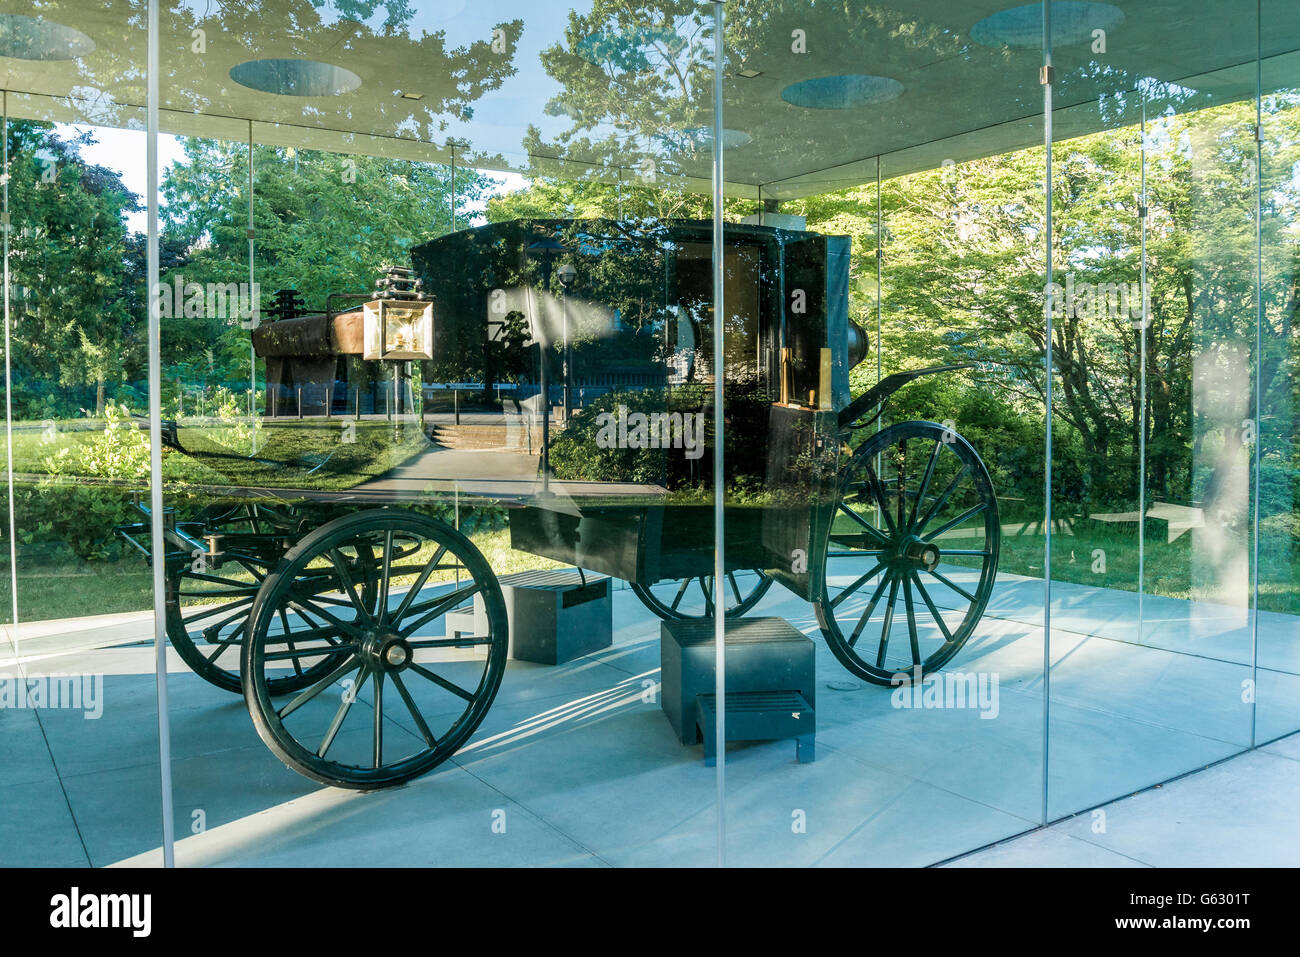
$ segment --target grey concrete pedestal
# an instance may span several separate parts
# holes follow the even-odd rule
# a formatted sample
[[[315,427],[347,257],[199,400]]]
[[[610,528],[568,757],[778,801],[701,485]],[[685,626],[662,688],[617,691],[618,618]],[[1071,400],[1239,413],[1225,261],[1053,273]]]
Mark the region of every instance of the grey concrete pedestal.
[[[812,760],[815,730],[815,650],[812,640],[781,618],[769,617],[726,621],[726,647],[727,740],[767,740],[792,737],[799,741],[801,760]],[[704,730],[711,730],[716,722],[714,621],[708,618],[661,623],[661,651],[662,709],[683,744],[699,744]]]
[[[586,574],[584,579],[577,571],[557,570],[539,570],[504,576],[499,579],[509,622],[509,656],[514,659],[554,665],[566,662],[612,645],[612,602],[610,580],[605,576]],[[475,611],[483,615],[481,596],[475,596]]]

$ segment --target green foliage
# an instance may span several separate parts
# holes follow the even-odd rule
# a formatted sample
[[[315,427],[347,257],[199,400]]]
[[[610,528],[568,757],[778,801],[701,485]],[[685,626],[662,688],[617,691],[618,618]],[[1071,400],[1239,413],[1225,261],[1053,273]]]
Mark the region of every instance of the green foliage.
[[[105,408],[105,427],[88,441],[61,447],[44,458],[45,474],[32,486],[15,488],[15,518],[20,542],[26,546],[42,543],[65,546],[83,560],[117,557],[123,546],[113,533],[114,526],[137,519],[138,513],[131,507],[129,488],[146,486],[149,472],[149,439],[125,405],[110,401]]]

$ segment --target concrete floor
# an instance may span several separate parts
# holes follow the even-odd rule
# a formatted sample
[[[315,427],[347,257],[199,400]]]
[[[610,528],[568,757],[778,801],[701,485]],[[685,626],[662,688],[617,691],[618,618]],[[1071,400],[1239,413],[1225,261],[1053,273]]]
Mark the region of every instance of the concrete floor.
[[[659,674],[658,623],[625,588],[614,593],[615,646],[558,668],[511,661],[496,703],[469,745],[436,772],[403,788],[368,795],[320,787],[287,769],[260,743],[239,697],[211,688],[173,658],[169,680],[178,862],[185,865],[711,865],[716,859],[715,773],[701,761],[701,748],[680,746],[652,695]],[[1300,743],[1290,738],[1108,808],[1105,833],[1094,833],[1091,813],[1006,841],[1041,824],[1043,749],[1042,582],[1001,575],[987,617],[950,668],[998,676],[997,719],[983,719],[975,709],[896,709],[890,691],[851,680],[818,637],[817,761],[798,765],[792,741],[731,746],[726,761],[728,863],[740,865],[928,865],[996,844],[955,863],[1277,863],[1295,851],[1300,830],[1288,800],[1300,775]],[[1135,595],[1055,583],[1053,606],[1048,818],[1064,818],[1236,754],[1256,742],[1300,729],[1300,622],[1279,614],[1260,617],[1258,708],[1251,708],[1241,683],[1250,677],[1250,623],[1242,610],[1148,597],[1139,641]],[[17,636],[27,672],[105,674],[105,715],[95,722],[74,711],[0,710],[0,865],[150,864],[160,861],[157,737],[149,616],[127,616],[24,625]],[[777,587],[753,613],[784,616],[807,634],[818,635],[812,608]],[[12,651],[0,652],[0,673],[13,673]]]

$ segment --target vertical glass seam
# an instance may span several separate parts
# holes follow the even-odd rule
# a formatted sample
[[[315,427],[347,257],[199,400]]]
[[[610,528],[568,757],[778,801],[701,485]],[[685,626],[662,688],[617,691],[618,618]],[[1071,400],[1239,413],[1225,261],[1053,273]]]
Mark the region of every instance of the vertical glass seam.
[[[1043,76],[1045,163],[1044,173],[1045,201],[1046,280],[1045,287],[1045,478],[1044,526],[1043,695],[1041,809],[1042,825],[1048,822],[1048,790],[1050,731],[1050,693],[1051,661],[1050,657],[1052,509],[1052,446],[1053,354],[1052,295],[1053,267],[1052,120],[1051,0],[1043,0]]]
[[[158,180],[159,86],[159,0],[149,0],[147,35],[147,249],[148,381],[149,393],[151,534],[156,692],[162,823],[162,846],[164,867],[174,867],[174,833],[167,678],[167,647],[164,568],[163,501],[161,466],[161,370],[159,310],[154,306],[154,292],[159,286]]]
[[[724,506],[725,502],[724,463],[724,417],[723,412],[725,365],[724,338],[724,310],[723,181],[724,170],[723,155],[722,75],[724,14],[723,3],[713,0],[714,53],[713,62],[713,175],[712,179],[713,233],[714,447],[714,581],[715,699],[718,704],[715,734],[717,825],[717,865],[722,868],[726,865],[725,750],[726,699],[725,694],[725,616],[717,613],[717,595],[725,579]]]
[[[1138,644],[1142,645],[1144,638],[1146,479],[1147,451],[1147,347],[1150,324],[1147,259],[1148,223],[1149,213],[1147,179],[1147,117],[1146,86],[1142,90],[1140,141],[1140,192],[1141,198],[1140,233],[1140,286],[1142,317],[1139,338],[1139,350],[1138,477],[1138,578],[1137,585],[1138,607]]]
[[[21,665],[18,661],[18,594],[16,548],[16,517],[15,513],[12,414],[11,333],[10,250],[10,235],[12,227],[10,220],[9,195],[8,89],[3,92],[3,124],[0,128],[0,134],[3,138],[3,244],[5,391],[6,419],[5,423],[6,441],[11,599],[11,626],[9,635],[17,666],[21,674]]]
[[[1254,489],[1253,495],[1251,611],[1251,685],[1252,691],[1249,746],[1256,747],[1257,713],[1259,696],[1258,679],[1258,666],[1260,555],[1259,542],[1260,528],[1262,445],[1262,358],[1264,335],[1262,221],[1263,130],[1262,125],[1262,0],[1257,0],[1256,111],[1255,135],[1256,169],[1255,240],[1256,244],[1256,326],[1254,412],[1253,419],[1254,437],[1252,463]]]

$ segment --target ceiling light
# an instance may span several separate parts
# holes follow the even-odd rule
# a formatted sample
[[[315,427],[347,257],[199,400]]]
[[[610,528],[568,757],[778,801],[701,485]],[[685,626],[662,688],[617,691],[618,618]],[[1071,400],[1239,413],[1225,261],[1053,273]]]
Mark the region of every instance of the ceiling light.
[[[276,58],[248,61],[233,67],[229,72],[230,77],[240,85],[263,92],[281,95],[305,97],[340,95],[354,91],[361,86],[361,79],[354,73],[344,68],[313,60]]]
[[[742,78],[751,79],[762,75],[762,71],[750,69],[742,69],[737,71],[735,75]]]
[[[895,99],[904,92],[903,84],[891,78],[860,74],[847,74],[813,78],[792,84],[784,88],[780,95],[783,100],[793,105],[810,109],[835,110],[852,109],[866,105],[882,103]]]
[[[418,101],[424,99],[424,94],[412,92],[402,92],[400,95],[401,98],[414,101]]]
[[[95,48],[95,44],[89,37],[77,30],[45,19],[15,14],[0,14],[0,56],[27,60],[44,61],[70,60],[89,55]]]
[[[1124,24],[1124,12],[1112,4],[1082,0],[1053,0],[1051,17],[1051,41],[1054,46],[1064,46],[1091,41],[1095,30],[1110,31]],[[1043,43],[1043,8],[1040,2],[1000,11],[978,22],[971,28],[970,37],[983,46],[1041,50]]]

